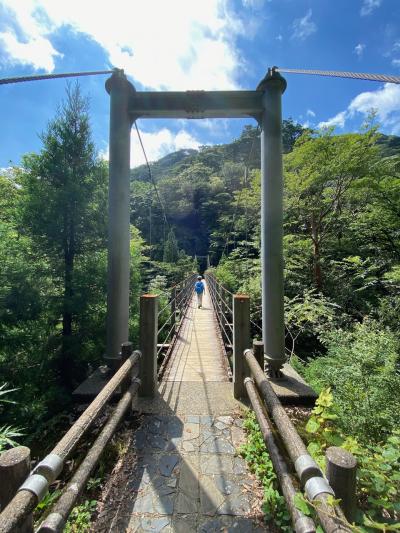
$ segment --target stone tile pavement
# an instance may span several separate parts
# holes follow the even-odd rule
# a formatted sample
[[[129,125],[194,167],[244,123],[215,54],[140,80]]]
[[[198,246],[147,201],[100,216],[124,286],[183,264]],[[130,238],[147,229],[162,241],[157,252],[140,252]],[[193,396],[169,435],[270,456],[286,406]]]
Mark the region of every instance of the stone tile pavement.
[[[267,531],[262,522],[261,502],[262,490],[258,483],[247,470],[245,461],[235,452],[244,439],[241,418],[232,416],[188,415],[143,415],[141,425],[136,431],[128,453],[134,456],[131,467],[127,469],[124,488],[118,487],[120,494],[119,503],[114,513],[105,512],[93,530],[97,532],[180,532],[184,533],[199,532],[256,532]]]

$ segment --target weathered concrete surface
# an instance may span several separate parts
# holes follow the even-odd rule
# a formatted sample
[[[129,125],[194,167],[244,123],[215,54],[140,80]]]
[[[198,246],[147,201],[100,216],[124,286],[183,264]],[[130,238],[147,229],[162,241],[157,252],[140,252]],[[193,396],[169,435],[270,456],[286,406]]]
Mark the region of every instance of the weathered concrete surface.
[[[245,405],[233,398],[233,388],[231,383],[227,382],[162,382],[159,387],[154,400],[139,398],[135,405],[135,409],[144,413],[164,413],[173,412],[179,415],[192,413],[208,415],[220,415],[234,412]]]
[[[162,532],[254,532],[268,531],[262,523],[262,489],[252,475],[248,473],[245,462],[237,453],[237,446],[244,441],[241,418],[227,415],[216,417],[208,415],[146,415],[135,434],[127,455],[121,468],[125,473],[123,484],[117,483],[107,498],[107,502],[115,502],[111,507],[106,503],[92,531],[103,532],[145,531]]]
[[[282,369],[283,377],[278,379],[271,379],[269,380],[274,391],[283,405],[314,405],[318,396],[315,392],[291,366],[287,364],[285,364]]]

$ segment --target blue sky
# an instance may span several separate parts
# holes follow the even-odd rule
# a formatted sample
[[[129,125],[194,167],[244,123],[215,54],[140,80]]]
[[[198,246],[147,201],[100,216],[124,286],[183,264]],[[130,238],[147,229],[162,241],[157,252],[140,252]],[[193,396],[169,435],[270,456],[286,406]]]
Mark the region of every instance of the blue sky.
[[[36,0],[0,0],[0,77],[45,73],[123,68],[137,90],[254,89],[269,66],[382,73],[400,75],[400,0],[116,0],[112,2]],[[382,132],[400,135],[400,86],[363,81],[332,79],[287,74],[288,87],[283,99],[283,114],[309,126],[336,125],[338,133],[358,130],[371,108],[376,109]],[[64,95],[65,80],[54,80],[0,86],[0,106],[2,113],[0,167],[18,164],[23,153],[40,150],[41,144],[39,136],[55,113],[58,104]],[[239,135],[243,125],[252,120],[160,121],[141,120],[139,124],[147,152],[151,161],[179,148],[195,148],[201,145],[228,142]],[[105,76],[81,79],[82,91],[90,97],[92,128],[95,142],[103,157],[108,157],[108,96],[104,88]],[[143,162],[133,128],[132,133],[132,167]]]

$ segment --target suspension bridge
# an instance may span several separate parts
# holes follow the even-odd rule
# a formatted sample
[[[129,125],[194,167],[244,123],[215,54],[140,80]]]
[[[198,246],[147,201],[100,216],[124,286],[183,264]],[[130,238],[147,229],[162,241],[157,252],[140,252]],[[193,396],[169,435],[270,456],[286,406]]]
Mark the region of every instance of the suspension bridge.
[[[110,97],[110,157],[107,322],[107,352],[104,363],[86,383],[76,391],[76,396],[90,398],[90,404],[49,454],[31,470],[29,448],[19,446],[0,455],[0,533],[34,531],[32,512],[61,474],[77,447],[97,424],[97,432],[80,464],[63,488],[61,495],[37,530],[44,533],[63,531],[69,516],[108,443],[127,413],[136,413],[127,453],[115,474],[94,528],[99,531],[265,531],[261,508],[263,493],[237,453],[237,448],[245,439],[240,412],[243,406],[249,406],[256,415],[296,532],[309,533],[316,531],[316,524],[295,505],[295,495],[301,489],[314,506],[319,523],[327,533],[350,532],[355,490],[355,461],[349,452],[332,450],[326,455],[327,467],[326,475],[312,459],[283,406],[300,400],[311,402],[316,396],[285,362],[283,301],[281,98],[287,84],[276,68],[272,68],[254,91],[137,92],[120,69],[115,69],[105,85]],[[194,306],[193,275],[170,289],[167,304],[159,310],[157,295],[147,294],[140,298],[140,336],[137,348],[129,340],[130,206],[130,126],[139,118],[172,118],[254,117],[258,121],[261,131],[261,184],[262,188],[261,231],[262,320],[260,325],[250,320],[250,298],[244,294],[231,294],[210,272],[206,276],[206,293],[203,310]],[[68,76],[100,74],[91,72],[0,80],[0,84]],[[364,79],[399,83],[399,78],[360,74]],[[311,71],[298,71],[302,73],[350,77],[354,73]],[[252,342],[255,335],[262,340]]]

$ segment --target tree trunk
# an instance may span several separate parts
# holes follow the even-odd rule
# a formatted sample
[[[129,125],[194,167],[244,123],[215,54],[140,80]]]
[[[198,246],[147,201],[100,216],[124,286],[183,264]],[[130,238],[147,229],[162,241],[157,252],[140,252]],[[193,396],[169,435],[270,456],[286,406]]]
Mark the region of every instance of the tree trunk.
[[[315,219],[315,215],[312,213],[311,220],[311,228],[313,247],[313,266],[314,282],[316,287],[318,291],[322,291],[322,273],[320,261],[320,243],[319,228],[317,223]]]
[[[72,338],[72,320],[73,316],[72,309],[73,285],[74,258],[75,252],[74,223],[69,213],[65,213],[64,224],[65,231],[64,246],[64,287],[62,329],[62,349],[60,370],[61,372],[61,382],[67,388],[71,388],[72,384],[74,369],[73,361]]]

